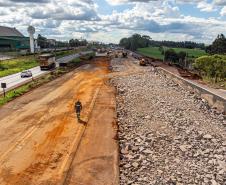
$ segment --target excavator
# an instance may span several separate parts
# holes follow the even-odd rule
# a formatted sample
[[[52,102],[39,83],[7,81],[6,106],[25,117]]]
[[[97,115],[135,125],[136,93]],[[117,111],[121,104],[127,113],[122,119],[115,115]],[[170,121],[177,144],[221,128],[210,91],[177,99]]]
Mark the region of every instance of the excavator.
[[[143,58],[141,58],[139,62],[139,65],[142,66],[146,66],[147,65],[147,61]]]
[[[122,53],[122,57],[125,58],[127,58],[127,52],[123,51]]]

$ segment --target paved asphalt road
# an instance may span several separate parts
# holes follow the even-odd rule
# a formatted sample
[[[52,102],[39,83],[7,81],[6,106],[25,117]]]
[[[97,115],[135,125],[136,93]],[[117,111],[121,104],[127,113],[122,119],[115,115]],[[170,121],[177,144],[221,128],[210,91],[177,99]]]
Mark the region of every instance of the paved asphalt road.
[[[32,81],[32,78],[21,78],[21,74],[20,72],[11,75],[0,78],[0,84],[2,83],[6,83],[7,85],[6,91],[7,91],[27,82]],[[68,62],[74,59],[79,57],[81,55],[79,54],[75,54],[67,56],[57,59],[57,68],[59,65],[59,63],[64,62]],[[34,78],[49,73],[49,71],[41,71],[39,66],[29,69],[32,73]],[[86,51],[88,52],[82,52],[82,55],[84,55],[92,52],[90,51]],[[2,90],[4,89],[0,88],[0,94],[4,91]]]

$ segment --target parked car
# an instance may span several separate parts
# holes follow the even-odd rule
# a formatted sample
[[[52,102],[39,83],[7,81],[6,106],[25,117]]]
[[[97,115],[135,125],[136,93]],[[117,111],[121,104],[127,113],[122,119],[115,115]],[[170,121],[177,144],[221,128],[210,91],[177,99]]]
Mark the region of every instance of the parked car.
[[[25,78],[32,77],[32,72],[29,70],[24,70],[26,71],[22,71],[21,74],[21,78]]]

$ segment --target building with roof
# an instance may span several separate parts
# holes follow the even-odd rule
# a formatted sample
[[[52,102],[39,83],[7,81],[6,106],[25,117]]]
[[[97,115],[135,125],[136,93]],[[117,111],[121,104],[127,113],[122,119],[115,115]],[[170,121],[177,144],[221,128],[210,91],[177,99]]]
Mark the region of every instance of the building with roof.
[[[28,49],[30,48],[29,37],[26,37],[15,28],[6,27],[2,26],[0,26],[0,51],[9,50],[17,50]]]

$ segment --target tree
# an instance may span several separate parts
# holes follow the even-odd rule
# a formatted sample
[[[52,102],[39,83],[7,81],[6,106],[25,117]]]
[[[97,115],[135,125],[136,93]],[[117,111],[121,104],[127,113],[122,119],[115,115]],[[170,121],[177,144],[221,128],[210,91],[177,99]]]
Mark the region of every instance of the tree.
[[[215,82],[219,81],[221,79],[225,79],[226,77],[226,57],[222,55],[214,55],[210,56],[203,56],[196,59],[194,64],[193,65],[194,68],[199,71],[201,76],[206,76],[206,77],[214,79]]]
[[[40,34],[38,34],[37,41],[38,46],[40,46],[42,48],[47,48],[48,46],[47,38],[44,37]]]
[[[74,39],[70,39],[69,42],[69,46],[71,47],[75,47],[75,40]]]
[[[69,42],[70,47],[75,47],[82,46],[86,46],[88,44],[87,40],[84,39],[80,41],[77,39],[70,39]]]
[[[187,53],[183,51],[180,51],[178,54],[178,58],[182,60],[185,60]]]
[[[213,41],[212,45],[208,46],[206,49],[207,52],[211,54],[226,54],[226,39],[224,35],[223,34],[219,34],[215,40]]]
[[[176,53],[174,49],[169,49],[165,51],[165,60],[170,61],[174,63],[178,63],[179,58],[177,53]]]
[[[139,48],[148,47],[151,39],[150,36],[145,35],[141,36],[140,34],[135,34],[130,37],[126,38],[122,38],[120,41],[119,45],[127,49],[129,49],[133,51],[136,51],[138,47]]]

